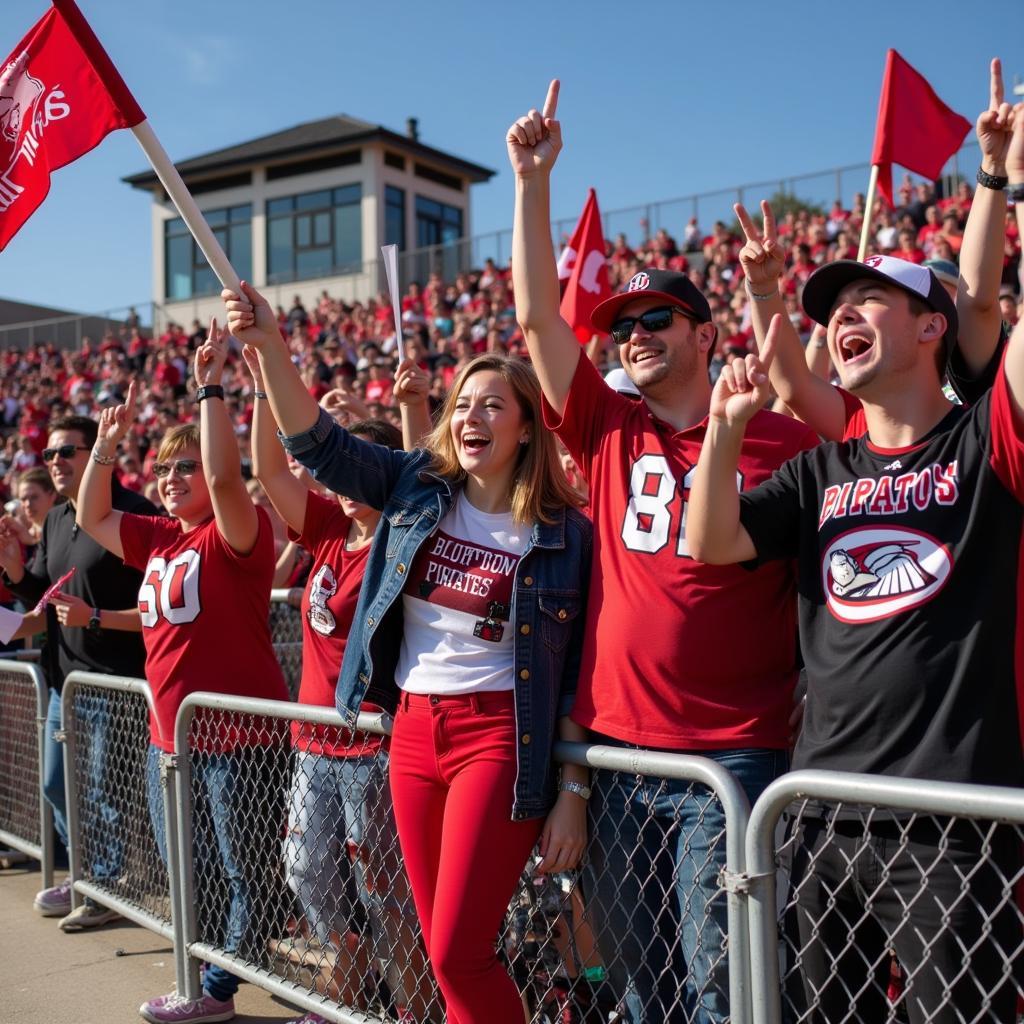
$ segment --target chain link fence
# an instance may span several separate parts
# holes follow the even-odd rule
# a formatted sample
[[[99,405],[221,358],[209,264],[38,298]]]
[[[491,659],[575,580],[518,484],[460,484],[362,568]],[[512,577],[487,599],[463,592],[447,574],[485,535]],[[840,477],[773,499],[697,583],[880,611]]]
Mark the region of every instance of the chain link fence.
[[[789,774],[772,785],[752,810],[747,839],[747,864],[754,884],[750,904],[754,1024],[796,1024],[806,1021],[852,1024],[907,1021],[911,1024],[1014,1022],[1024,991],[1024,917],[1020,909],[1021,880],[1024,875],[1024,793],[1010,789],[810,771]]]
[[[49,700],[46,682],[38,665],[0,660],[0,846],[8,847],[40,861],[44,888],[53,885],[53,824],[52,811],[42,792],[45,724]]]
[[[181,706],[176,731],[185,943],[190,955],[334,1021],[443,1021],[443,1004],[428,964],[397,839],[388,792],[387,717],[360,715],[356,743],[346,746],[335,710],[196,693]],[[596,768],[591,842],[585,869],[553,877],[537,874],[531,857],[495,942],[534,1022],[747,1020],[747,921],[740,886],[747,801],[733,776],[706,759],[560,743],[559,757]],[[191,961],[190,993],[198,992],[197,966]]]
[[[288,598],[290,591],[286,589],[276,589],[271,591],[270,616],[270,628],[272,643],[275,654],[283,673],[290,697],[293,701],[297,699],[302,674],[302,619],[300,609],[290,604]]]
[[[174,910],[166,851],[167,803],[175,804],[175,793],[166,794],[166,772],[161,776],[160,752],[150,744],[151,695],[146,681],[75,671],[67,676],[62,693],[62,706],[73,901],[76,907],[83,895],[168,938],[174,938]]]

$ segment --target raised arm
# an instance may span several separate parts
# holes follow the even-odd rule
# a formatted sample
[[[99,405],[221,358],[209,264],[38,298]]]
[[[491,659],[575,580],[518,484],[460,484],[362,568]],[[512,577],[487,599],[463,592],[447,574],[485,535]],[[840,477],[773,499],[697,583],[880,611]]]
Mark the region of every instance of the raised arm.
[[[841,440],[845,427],[845,408],[842,398],[828,382],[814,373],[808,366],[805,351],[798,334],[787,316],[778,284],[785,267],[784,251],[779,243],[775,219],[769,204],[762,200],[763,232],[758,230],[746,209],[740,203],[733,206],[746,240],[739,257],[744,272],[752,323],[759,350],[763,349],[770,324],[777,315],[782,319],[776,334],[775,357],[771,365],[771,383],[779,397],[797,417],[827,440]]]
[[[247,556],[255,546],[259,529],[258,516],[242,476],[240,452],[230,415],[222,398],[211,397],[200,402],[200,441],[203,471],[210,494],[218,530],[229,546],[239,554]],[[228,349],[229,331],[220,329],[215,318],[211,322],[208,340],[196,350],[194,373],[198,387],[220,385]]]
[[[542,112],[532,109],[509,128],[506,139],[509,158],[515,177],[515,204],[512,249],[512,273],[517,319],[523,330],[531,359],[546,398],[558,414],[562,414],[581,352],[581,347],[572,330],[560,315],[560,297],[558,277],[550,230],[550,175],[562,145],[561,126],[555,118],[559,89],[559,80],[552,80]]]
[[[400,364],[395,373],[394,399],[399,403],[402,425],[403,446],[406,452],[425,445],[425,439],[433,429],[429,408],[430,377],[416,363],[413,359],[406,358]]]
[[[347,433],[325,410],[321,410],[304,385],[282,339],[273,313],[265,299],[246,282],[242,282],[244,298],[228,290],[221,292],[227,308],[230,333],[241,342],[257,349],[263,379],[273,414],[283,433],[285,448],[321,482],[334,491],[381,510],[411,455],[368,443]]]
[[[129,386],[125,403],[102,411],[96,441],[80,485],[76,503],[76,523],[99,544],[120,558],[124,557],[120,532],[122,513],[112,508],[111,476],[117,460],[117,447],[135,421],[137,389],[134,379]]]
[[[243,349],[243,356],[253,377],[256,393],[252,431],[253,471],[279,515],[296,534],[302,534],[305,520],[308,490],[291,472],[286,455],[277,436],[277,425],[267,398],[260,396],[266,394],[258,354],[253,347],[246,345]]]
[[[959,259],[960,275],[956,301],[959,324],[958,348],[967,372],[973,376],[980,376],[990,364],[999,341],[1001,320],[998,299],[1004,255],[1005,218],[1007,205],[1005,191],[979,186],[976,190],[965,228]],[[1014,129],[1014,110],[1005,100],[1000,59],[991,61],[989,108],[978,116],[976,131],[981,153],[981,170],[999,178],[1007,175],[1007,157]]]
[[[279,331],[276,318],[267,300],[243,280],[241,297],[228,289],[220,293],[228,312],[228,331],[242,343],[250,345],[258,351],[269,400],[275,419],[285,436],[296,435],[307,431],[317,423],[321,409],[302,381],[291,359],[289,351]]]
[[[1024,424],[1024,317],[1017,322],[1008,343],[1004,366],[1010,393],[1014,403],[1019,430]],[[1024,183],[1024,104],[1018,104],[1014,111],[1013,134],[1007,157],[1008,169],[1012,183]],[[1018,224],[1024,219],[1024,203],[1019,203],[1017,212]]]
[[[751,537],[740,521],[740,503],[735,481],[740,452],[747,422],[764,404],[770,395],[769,376],[779,334],[789,321],[783,314],[772,317],[759,357],[752,354],[743,359],[737,359],[723,368],[712,394],[708,425],[690,492],[686,521],[686,541],[692,557],[710,564],[729,564],[755,559],[757,552]]]

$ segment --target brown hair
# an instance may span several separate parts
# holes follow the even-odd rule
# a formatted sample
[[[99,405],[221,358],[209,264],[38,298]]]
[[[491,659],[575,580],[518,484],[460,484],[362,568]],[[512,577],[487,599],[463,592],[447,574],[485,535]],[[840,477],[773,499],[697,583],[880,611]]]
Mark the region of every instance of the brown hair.
[[[38,486],[46,493],[52,494],[55,493],[55,486],[48,470],[42,467],[34,467],[25,471],[18,477],[17,484],[19,486],[23,484],[34,484]]]
[[[176,426],[167,431],[160,443],[157,453],[156,460],[160,462],[165,462],[171,457],[192,446],[200,449],[201,443],[199,427],[195,424],[190,423]]]
[[[511,512],[516,523],[554,522],[554,512],[563,507],[580,507],[584,502],[569,485],[561,468],[553,432],[544,428],[541,419],[541,390],[536,374],[529,364],[517,358],[491,353],[478,356],[465,366],[453,382],[439,414],[436,426],[427,439],[427,447],[433,454],[433,469],[451,483],[460,484],[467,477],[458,460],[456,446],[451,434],[451,423],[459,395],[467,380],[476,373],[491,371],[499,374],[511,388],[517,399],[524,419],[530,426],[529,441],[521,446],[517,465],[511,481]]]
[[[48,426],[48,434],[59,430],[66,431],[77,431],[82,435],[85,446],[90,448],[94,446],[98,435],[98,421],[85,416],[75,415],[67,415],[52,420]]]

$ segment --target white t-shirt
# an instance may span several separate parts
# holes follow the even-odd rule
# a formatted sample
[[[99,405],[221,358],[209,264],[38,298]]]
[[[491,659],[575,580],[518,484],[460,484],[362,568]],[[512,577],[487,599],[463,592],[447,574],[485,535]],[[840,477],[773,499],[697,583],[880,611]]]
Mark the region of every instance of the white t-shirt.
[[[434,534],[425,541],[410,568],[408,581],[403,591],[404,635],[395,679],[401,689],[414,693],[451,695],[513,689],[513,628],[510,621],[515,572],[531,536],[531,526],[515,524],[510,513],[489,514],[477,510],[461,492]]]

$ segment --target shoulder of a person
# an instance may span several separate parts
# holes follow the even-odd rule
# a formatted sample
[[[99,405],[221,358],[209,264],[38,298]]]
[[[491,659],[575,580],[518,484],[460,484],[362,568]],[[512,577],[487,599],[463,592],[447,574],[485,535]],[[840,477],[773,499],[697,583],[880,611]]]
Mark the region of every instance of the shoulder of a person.
[[[576,530],[584,541],[589,540],[593,534],[593,523],[591,519],[585,515],[581,509],[570,507],[566,507],[565,512],[565,520],[567,529]]]
[[[140,515],[160,517],[160,512],[152,502],[140,494],[127,488],[115,481],[112,500],[113,507],[117,510]]]

